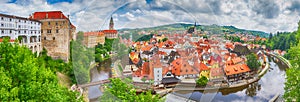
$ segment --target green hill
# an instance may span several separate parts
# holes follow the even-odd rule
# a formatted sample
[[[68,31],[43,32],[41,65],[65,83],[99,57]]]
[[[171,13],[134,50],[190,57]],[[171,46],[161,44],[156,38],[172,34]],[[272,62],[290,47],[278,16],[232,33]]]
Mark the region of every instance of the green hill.
[[[225,34],[223,33],[232,34],[238,33],[245,34],[258,35],[262,37],[269,37],[269,33],[264,33],[266,32],[252,30],[240,29],[233,26],[221,26],[214,24],[212,25],[198,25],[196,26],[198,30],[205,31],[209,33],[207,34]],[[194,25],[194,24],[176,23],[172,24],[171,24],[159,26],[154,27],[142,28],[131,29],[127,28],[118,30],[121,31],[130,31],[133,35],[134,38],[139,36],[136,34],[141,31],[151,32],[151,34],[157,33],[155,32],[159,30],[175,31],[179,31],[186,30],[190,27],[193,27]],[[129,38],[129,36],[125,35],[124,35],[121,37]]]

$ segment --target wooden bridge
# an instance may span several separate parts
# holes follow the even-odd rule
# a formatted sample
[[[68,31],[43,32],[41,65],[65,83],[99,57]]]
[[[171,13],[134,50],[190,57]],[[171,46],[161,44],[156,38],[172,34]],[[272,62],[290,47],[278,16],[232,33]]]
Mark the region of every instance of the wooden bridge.
[[[92,82],[85,84],[77,85],[82,88],[92,86],[103,84],[108,83],[111,81],[107,79],[106,80],[102,80],[94,82]]]

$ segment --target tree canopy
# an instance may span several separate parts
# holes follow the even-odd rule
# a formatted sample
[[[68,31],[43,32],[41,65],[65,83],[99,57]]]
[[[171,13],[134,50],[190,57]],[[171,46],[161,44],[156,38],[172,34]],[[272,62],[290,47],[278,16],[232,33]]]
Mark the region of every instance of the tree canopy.
[[[205,86],[207,84],[208,80],[208,78],[204,76],[201,76],[200,78],[196,80],[196,84],[200,86]]]
[[[8,43],[8,39],[5,39],[4,42],[0,43],[0,100],[3,101],[76,101],[76,93],[69,91],[65,86],[59,85],[57,77],[54,71],[50,70],[53,68],[47,66],[46,63],[39,63],[39,59],[25,46],[20,46],[14,42],[14,44]]]
[[[152,96],[151,91],[144,92],[146,93],[137,94],[135,89],[133,85],[128,83],[132,82],[131,81],[130,79],[126,79],[122,80],[119,78],[112,78],[110,79],[111,83],[106,85],[107,88],[103,94],[99,99],[100,101],[111,102],[122,102],[126,101],[131,102],[155,102],[164,101],[160,99],[158,95],[153,95]]]
[[[296,102],[300,101],[300,77],[299,79],[300,73],[300,43],[298,40],[298,45],[291,47],[292,48],[288,50],[289,58],[290,56],[290,61],[293,67],[286,70],[286,76],[287,74],[285,85],[285,90],[284,97],[286,101],[291,102],[293,101]],[[300,26],[298,26],[297,35],[296,34],[296,39],[299,39],[300,37]],[[300,25],[300,22],[297,24]]]
[[[250,54],[246,56],[247,60],[246,64],[247,62],[247,64],[251,70],[257,70],[260,66],[260,64],[258,60],[257,61],[257,56],[253,53]]]

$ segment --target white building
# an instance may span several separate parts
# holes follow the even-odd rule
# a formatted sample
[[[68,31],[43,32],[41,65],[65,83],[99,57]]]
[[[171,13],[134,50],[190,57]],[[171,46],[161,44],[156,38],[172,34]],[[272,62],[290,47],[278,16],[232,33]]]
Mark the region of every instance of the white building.
[[[0,15],[0,39],[2,39],[5,37],[9,37],[11,41],[17,40],[18,39],[20,44],[28,46],[32,51],[33,52],[38,52],[38,53],[42,51],[41,42],[41,22],[27,18],[20,17],[11,15],[1,14]]]
[[[154,76],[154,85],[159,85],[161,82],[163,76],[162,75],[162,68],[161,67],[159,68],[155,68],[154,66],[154,72],[153,70]]]

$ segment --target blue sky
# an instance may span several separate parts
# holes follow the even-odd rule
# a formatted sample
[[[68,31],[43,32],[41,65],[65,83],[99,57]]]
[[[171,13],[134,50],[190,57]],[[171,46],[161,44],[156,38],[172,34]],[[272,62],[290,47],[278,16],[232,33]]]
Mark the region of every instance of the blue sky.
[[[286,31],[293,31],[297,29],[297,22],[299,21],[300,7],[300,0],[278,0],[274,1],[270,0],[226,0],[221,1],[219,0],[0,0],[0,13],[10,14],[18,16],[27,17],[31,14],[37,11],[52,11],[56,10],[63,11],[65,15],[71,15],[71,21],[76,25],[78,30],[89,31],[103,29],[107,29],[110,16],[114,16],[115,25],[117,29],[122,28],[135,28],[148,27],[181,22],[188,23],[194,23],[195,21],[199,24],[208,25],[212,24],[225,25],[232,25],[239,28],[269,32]]]
[[[64,2],[72,3],[74,1],[72,0],[47,0],[48,3],[51,4],[59,3]],[[11,0],[7,3],[16,3],[17,0]]]

